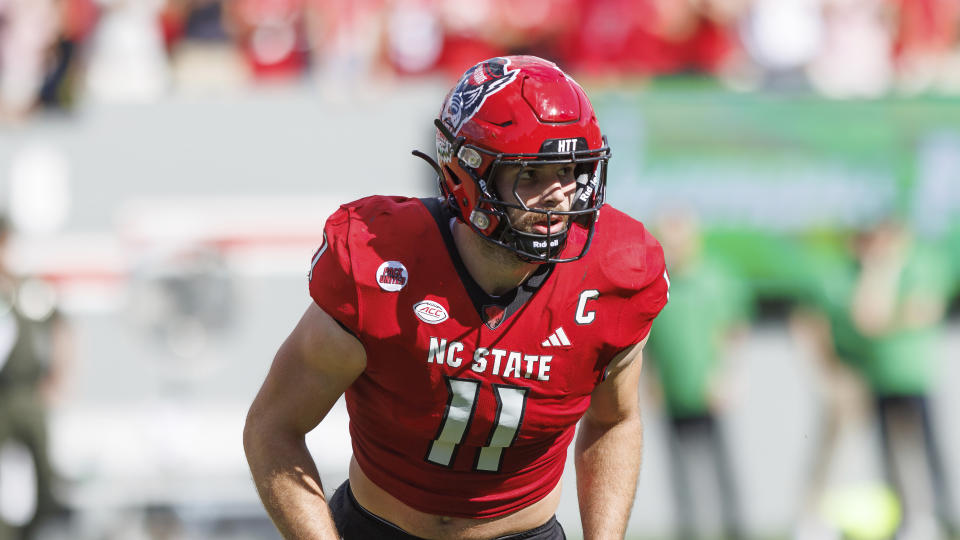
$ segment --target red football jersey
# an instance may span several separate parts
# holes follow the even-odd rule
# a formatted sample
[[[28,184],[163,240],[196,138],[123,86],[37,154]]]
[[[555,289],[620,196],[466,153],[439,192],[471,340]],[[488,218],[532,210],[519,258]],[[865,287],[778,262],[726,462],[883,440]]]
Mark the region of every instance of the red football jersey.
[[[354,456],[368,478],[410,507],[427,513],[470,518],[492,517],[513,512],[547,496],[560,480],[576,424],[589,406],[591,391],[603,378],[610,359],[648,334],[652,320],[666,303],[668,284],[662,250],[643,225],[608,205],[602,209],[590,251],[579,261],[543,266],[523,286],[500,298],[484,293],[465,270],[452,241],[449,211],[435,199],[372,197],[341,206],[326,222],[323,245],[311,261],[310,292],[316,303],[364,343],[367,368],[346,392]],[[578,226],[571,228],[567,249],[579,249],[587,234]]]

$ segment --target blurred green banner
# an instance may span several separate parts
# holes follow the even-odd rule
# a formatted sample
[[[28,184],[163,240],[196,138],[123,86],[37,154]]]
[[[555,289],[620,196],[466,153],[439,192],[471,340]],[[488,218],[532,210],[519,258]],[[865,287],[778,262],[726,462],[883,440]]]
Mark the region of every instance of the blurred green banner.
[[[601,123],[613,147],[608,201],[655,227],[658,217],[674,211],[695,211],[704,225],[708,248],[731,261],[754,285],[755,292],[762,296],[796,298],[802,295],[805,277],[821,256],[844,257],[848,235],[879,220],[890,218],[905,220],[922,240],[933,242],[948,253],[960,284],[960,100],[932,97],[837,101],[807,95],[736,93],[695,84],[667,82],[658,86],[592,93]]]

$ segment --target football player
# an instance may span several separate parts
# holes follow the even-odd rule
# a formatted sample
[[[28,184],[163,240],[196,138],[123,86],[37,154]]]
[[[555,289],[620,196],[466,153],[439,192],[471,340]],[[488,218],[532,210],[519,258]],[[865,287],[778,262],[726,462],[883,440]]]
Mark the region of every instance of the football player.
[[[585,538],[623,538],[641,462],[642,429],[637,397],[642,350],[653,319],[667,301],[668,281],[661,248],[643,225],[603,202],[610,152],[583,88],[552,63],[536,57],[518,56],[488,59],[469,69],[447,96],[436,124],[437,161],[418,152],[438,171],[441,198],[370,197],[344,205],[327,220],[322,244],[310,264],[309,289],[313,301],[278,353],[246,420],[244,446],[261,499],[280,531],[288,538],[407,539],[566,538],[555,516],[568,446],[580,421],[576,447],[577,489]],[[328,500],[304,440],[342,394],[346,396],[353,452],[347,480]]]

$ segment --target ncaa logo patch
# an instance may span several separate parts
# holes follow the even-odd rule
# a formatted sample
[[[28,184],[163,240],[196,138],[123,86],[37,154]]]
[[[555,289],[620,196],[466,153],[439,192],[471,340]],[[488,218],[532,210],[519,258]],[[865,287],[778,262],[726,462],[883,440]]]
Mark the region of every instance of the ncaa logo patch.
[[[387,261],[380,265],[377,271],[376,277],[377,283],[381,289],[390,292],[397,292],[404,288],[408,281],[408,272],[404,265],[398,261]]]
[[[448,314],[445,308],[439,303],[429,300],[423,300],[413,306],[414,313],[420,320],[429,324],[438,324],[448,319]]]

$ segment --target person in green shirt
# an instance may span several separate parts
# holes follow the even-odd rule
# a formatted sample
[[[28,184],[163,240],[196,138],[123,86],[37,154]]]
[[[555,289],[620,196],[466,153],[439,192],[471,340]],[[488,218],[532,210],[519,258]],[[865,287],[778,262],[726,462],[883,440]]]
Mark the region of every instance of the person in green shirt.
[[[935,537],[929,529],[938,525],[929,518],[933,514],[946,535],[957,538],[957,529],[952,515],[953,501],[947,482],[946,466],[940,451],[931,411],[929,396],[936,378],[943,318],[951,279],[948,263],[940,251],[915,239],[901,222],[889,220],[877,224],[860,233],[854,245],[852,264],[831,264],[821,269],[817,304],[824,315],[829,342],[833,350],[824,352],[825,356],[837,358],[859,376],[874,407],[877,420],[884,475],[904,507],[899,537]],[[813,477],[823,476],[830,450],[821,448]],[[922,475],[906,474],[907,467],[922,458],[924,470]],[[813,489],[811,501],[823,489],[824,478],[812,478]],[[836,433],[821,443],[823,447],[835,444]],[[915,451],[918,441],[923,449],[920,455]]]
[[[930,412],[929,393],[936,376],[942,325],[950,282],[948,265],[942,254],[932,247],[917,242],[901,223],[889,221],[872,228],[862,235],[857,245],[858,272],[851,292],[849,314],[853,327],[863,338],[859,368],[873,395],[879,422],[884,466],[888,479],[898,492],[905,507],[904,527],[922,527],[923,505],[918,499],[923,496],[910,487],[916,483],[903,470],[905,454],[910,451],[913,440],[922,442],[937,517],[945,531],[955,538],[957,532],[951,515],[952,499],[946,480],[945,469]]]
[[[706,502],[695,497],[694,477],[688,472],[694,467],[692,460],[706,457],[712,461],[725,538],[734,539],[742,537],[737,491],[727,448],[717,418],[724,384],[723,361],[731,336],[747,317],[747,297],[742,283],[720,263],[703,254],[696,218],[688,214],[676,213],[666,217],[659,223],[658,234],[665,253],[670,279],[669,301],[653,327],[647,347],[653,361],[667,414],[678,538],[695,539],[695,507]]]

